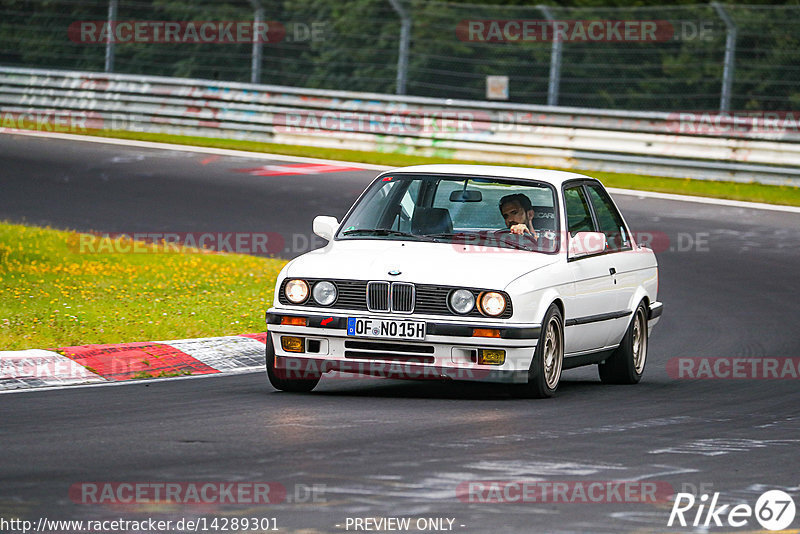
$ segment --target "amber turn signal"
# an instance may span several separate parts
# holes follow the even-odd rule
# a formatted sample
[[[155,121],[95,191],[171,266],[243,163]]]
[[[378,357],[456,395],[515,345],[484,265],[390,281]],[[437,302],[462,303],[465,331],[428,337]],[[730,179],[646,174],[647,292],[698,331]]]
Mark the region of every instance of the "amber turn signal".
[[[499,329],[478,328],[474,328],[472,336],[475,337],[482,337],[501,338]]]
[[[307,326],[307,318],[303,317],[282,316],[281,321],[281,325]]]

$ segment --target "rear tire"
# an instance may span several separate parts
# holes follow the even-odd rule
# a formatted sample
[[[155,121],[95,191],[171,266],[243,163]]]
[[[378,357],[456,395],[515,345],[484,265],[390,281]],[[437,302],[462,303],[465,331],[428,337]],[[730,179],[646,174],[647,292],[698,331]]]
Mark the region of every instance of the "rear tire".
[[[601,381],[608,384],[636,384],[641,380],[646,363],[648,344],[647,309],[644,302],[641,302],[637,308],[629,327],[619,346],[608,359],[598,365],[598,369]]]
[[[528,384],[512,385],[512,393],[516,396],[526,398],[548,398],[554,395],[558,387],[563,366],[564,352],[564,333],[563,318],[559,308],[554,303],[547,311],[531,365],[528,372]]]
[[[286,376],[287,372],[285,369],[277,369],[275,366],[275,353],[271,335],[267,332],[266,355],[266,369],[268,378],[271,385],[278,390],[290,392],[304,393],[312,391],[319,382],[321,375],[317,373],[312,373],[301,371],[297,371],[298,375],[303,374],[304,378],[289,378]]]

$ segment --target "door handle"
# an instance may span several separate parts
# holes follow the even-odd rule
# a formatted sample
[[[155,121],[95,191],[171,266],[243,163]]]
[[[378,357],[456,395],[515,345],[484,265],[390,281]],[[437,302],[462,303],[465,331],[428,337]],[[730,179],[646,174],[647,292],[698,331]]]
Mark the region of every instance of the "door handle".
[[[615,275],[617,272],[615,268],[613,267],[612,266],[609,270],[610,275]]]

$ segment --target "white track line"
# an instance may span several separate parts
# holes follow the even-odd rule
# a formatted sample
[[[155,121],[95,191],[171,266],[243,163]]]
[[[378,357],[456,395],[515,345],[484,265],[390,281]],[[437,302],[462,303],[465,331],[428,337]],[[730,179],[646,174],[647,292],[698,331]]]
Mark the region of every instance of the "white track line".
[[[89,136],[51,132],[41,132],[26,130],[0,129],[1,132],[17,135],[51,138],[145,148],[179,151],[258,159],[311,163],[334,164],[351,166],[367,170],[375,170],[382,171],[397,168],[392,166],[385,166],[336,160],[283,155],[227,149],[200,147],[196,146]],[[800,213],[800,207],[712,198],[708,197],[682,195],[635,190],[608,188],[609,193],[616,194],[658,199],[714,205],[728,207],[755,209],[794,213]]]
[[[698,203],[722,206],[776,211],[794,213],[800,213],[800,207],[741,201],[703,197],[672,194],[656,192],[611,188],[606,188],[610,193],[622,195],[635,196],[642,198],[648,198]]]
[[[4,133],[29,136],[98,143],[145,148],[180,151],[257,159],[310,163],[335,164],[361,168],[365,170],[377,170],[381,171],[396,168],[394,167],[326,159],[284,155],[260,152],[251,152],[240,150],[226,149],[144,141],[89,136],[51,132],[42,132],[25,130],[3,129]]]

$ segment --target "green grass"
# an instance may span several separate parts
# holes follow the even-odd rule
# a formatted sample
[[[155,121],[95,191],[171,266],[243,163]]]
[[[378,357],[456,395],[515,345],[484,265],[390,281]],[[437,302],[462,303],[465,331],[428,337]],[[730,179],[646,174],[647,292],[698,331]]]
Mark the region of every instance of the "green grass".
[[[187,248],[179,252],[156,245],[144,245],[145,253],[81,253],[78,233],[0,223],[0,350],[18,350],[30,348],[55,348],[73,345],[178,339],[260,332],[265,331],[264,312],[271,305],[275,280],[285,261],[232,254],[210,253]],[[91,237],[98,251],[109,239]]]
[[[238,140],[209,138],[138,132],[110,131],[85,132],[87,134],[108,137],[249,151],[337,160],[391,166],[403,166],[434,163],[487,163],[478,161],[458,161],[442,157],[423,157],[391,152],[383,153],[277,144]],[[796,206],[800,206],[800,187],[762,185],[764,184],[670,178],[631,174],[582,170],[578,172],[600,179],[608,187],[622,188],[766,203]]]

